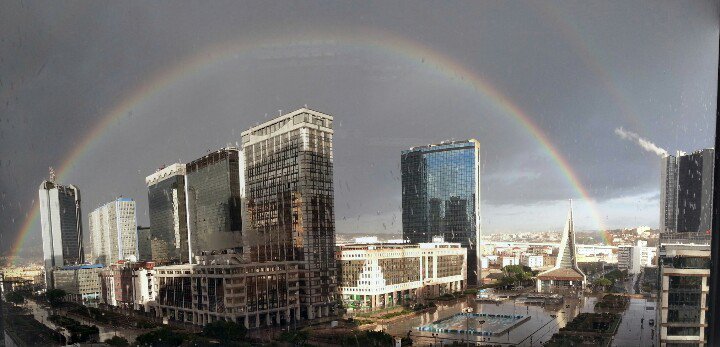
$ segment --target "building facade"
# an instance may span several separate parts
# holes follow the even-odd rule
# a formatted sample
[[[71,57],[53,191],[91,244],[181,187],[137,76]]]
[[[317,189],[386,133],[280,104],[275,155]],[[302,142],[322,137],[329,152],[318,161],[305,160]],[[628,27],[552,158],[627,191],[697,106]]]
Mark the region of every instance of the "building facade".
[[[218,321],[230,321],[243,324],[248,328],[255,328],[293,323],[300,320],[299,285],[299,262],[281,262],[247,263],[237,254],[199,255],[194,264],[160,266],[155,268],[155,302],[151,303],[150,309],[157,316],[170,320],[200,325]]]
[[[706,346],[707,342],[706,330],[707,322],[706,316],[709,290],[710,262],[710,249],[709,245],[685,244],[663,244],[660,249],[660,303],[658,331],[660,347],[681,345]]]
[[[72,301],[80,302],[98,300],[100,293],[100,273],[103,267],[103,264],[95,264],[91,265],[83,265],[62,267],[53,271],[54,284],[54,288],[64,290],[67,294],[66,298]]]
[[[53,283],[52,274],[54,268],[75,264],[80,264],[84,262],[83,236],[81,209],[81,198],[79,189],[72,185],[65,186],[55,183],[52,178],[51,181],[44,181],[39,187],[39,207],[41,218],[44,266],[46,275],[45,280],[48,289],[52,288]]]
[[[152,229],[149,227],[137,226],[138,250],[138,260],[143,261],[150,261],[153,259],[152,250]]]
[[[147,311],[149,303],[155,300],[154,293],[154,262],[121,262],[109,266],[103,269],[100,273],[100,302],[107,305],[129,309]]]
[[[678,158],[677,209],[676,232],[697,232],[709,234],[711,229],[714,171],[714,149],[704,149]]]
[[[151,232],[149,249],[152,254],[151,259],[160,263],[180,262],[184,263],[189,262],[190,252],[188,244],[188,224],[186,201],[186,189],[185,185],[186,179],[186,168],[184,164],[177,163],[161,169],[145,178],[148,189],[148,203]]]
[[[631,274],[639,274],[644,267],[649,267],[653,265],[653,261],[656,255],[657,247],[647,247],[647,241],[639,240],[635,246],[618,246],[618,267],[620,270],[624,270]]]
[[[465,287],[467,271],[467,250],[458,243],[432,242],[434,243],[406,244],[352,244],[338,246],[336,255],[339,269],[339,294],[344,304],[355,309],[371,309],[397,305],[406,300],[414,300],[418,298],[431,298],[447,293],[462,291]]]
[[[138,259],[138,240],[136,216],[136,204],[132,199],[124,198],[119,198],[114,201],[108,203],[94,210],[89,217],[90,239],[92,247],[92,262],[102,264],[114,263],[120,260],[128,260],[130,259],[134,261]]]
[[[544,255],[526,254],[521,256],[521,264],[525,266],[529,267],[532,269],[536,269],[540,268],[544,266]]]
[[[416,147],[403,151],[401,157],[403,238],[413,243],[430,242],[433,237],[441,236],[448,242],[457,242],[468,248],[468,285],[477,285],[481,270],[478,261],[480,254],[481,217],[480,212],[480,143],[476,140],[472,139],[465,141],[444,142],[440,144]]]
[[[679,151],[677,156],[667,155],[661,159],[661,173],[660,196],[660,233],[675,232],[677,224],[676,222],[677,212],[677,175],[678,177],[677,157],[681,155]]]
[[[242,133],[243,167],[241,174],[243,202],[244,254],[247,261],[255,262],[300,261],[300,301],[302,316],[307,319],[331,315],[337,289],[336,264],[334,258],[335,234],[334,216],[332,127],[333,117],[307,108],[303,108],[252,128]]]
[[[198,159],[186,164],[186,185],[185,192],[187,211],[189,261],[193,261],[195,256],[207,251],[230,249],[242,250],[242,223],[241,216],[239,150],[233,147],[228,147],[208,154]],[[172,243],[167,244],[168,253],[175,247]]]
[[[714,174],[714,149],[702,149],[689,154],[678,152],[677,156],[669,155],[661,159],[661,201],[660,232],[665,234],[672,233],[688,233],[709,234],[712,218],[712,197]]]

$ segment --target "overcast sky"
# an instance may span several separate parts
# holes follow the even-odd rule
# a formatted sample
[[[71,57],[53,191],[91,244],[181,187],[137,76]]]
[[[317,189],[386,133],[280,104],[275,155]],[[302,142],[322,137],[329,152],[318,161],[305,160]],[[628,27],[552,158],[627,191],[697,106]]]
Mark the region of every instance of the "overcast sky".
[[[38,187],[51,166],[61,169],[75,148],[85,149],[62,176],[62,183],[80,186],[86,227],[88,212],[120,195],[137,200],[139,225],[149,225],[145,177],[164,164],[190,161],[211,150],[240,141],[241,131],[277,115],[306,105],[335,117],[334,153],[337,233],[399,233],[401,229],[399,162],[401,149],[451,139],[477,138],[483,146],[482,199],[483,230],[490,233],[561,229],[569,198],[576,199],[576,228],[581,230],[658,225],[659,156],[618,135],[617,128],[636,133],[668,151],[691,151],[713,145],[718,46],[718,3],[709,1],[602,1],[554,2],[486,1],[427,3],[416,1],[303,2],[21,1],[8,0],[0,3],[0,252],[8,250],[37,202]],[[515,116],[519,109],[536,125],[569,166],[594,203],[583,198],[548,151]],[[116,110],[120,116],[88,146],[81,146],[93,129]],[[37,249],[40,244],[39,223],[33,224],[24,247]]]

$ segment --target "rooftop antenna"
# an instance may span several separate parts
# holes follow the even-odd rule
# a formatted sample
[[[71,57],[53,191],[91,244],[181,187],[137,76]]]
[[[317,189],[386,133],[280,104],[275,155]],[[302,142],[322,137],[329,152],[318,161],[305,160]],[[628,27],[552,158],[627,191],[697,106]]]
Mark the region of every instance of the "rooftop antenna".
[[[55,171],[53,167],[49,167],[49,178],[51,182],[55,183],[56,177]]]

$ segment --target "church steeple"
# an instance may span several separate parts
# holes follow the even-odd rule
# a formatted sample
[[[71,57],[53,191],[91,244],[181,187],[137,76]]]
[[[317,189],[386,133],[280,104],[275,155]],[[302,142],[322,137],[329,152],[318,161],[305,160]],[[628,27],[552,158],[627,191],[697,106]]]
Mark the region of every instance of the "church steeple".
[[[570,200],[570,205],[567,219],[560,242],[558,256],[555,268],[570,268],[578,270],[576,255],[576,249],[573,217],[572,200]]]
[[[541,291],[553,288],[570,287],[583,288],[586,277],[584,273],[580,270],[577,264],[576,242],[575,238],[573,217],[572,200],[570,200],[570,205],[567,218],[558,248],[558,253],[555,266],[549,270],[538,274],[537,290]]]

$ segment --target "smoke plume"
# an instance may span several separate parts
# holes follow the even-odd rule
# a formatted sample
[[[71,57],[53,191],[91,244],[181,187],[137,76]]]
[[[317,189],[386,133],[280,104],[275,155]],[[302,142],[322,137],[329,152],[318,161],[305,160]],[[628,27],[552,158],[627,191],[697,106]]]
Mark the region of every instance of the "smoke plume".
[[[664,149],[659,147],[650,141],[633,132],[625,130],[621,127],[614,129],[615,133],[623,139],[635,142],[645,150],[654,153],[659,156],[665,156],[669,153]]]

